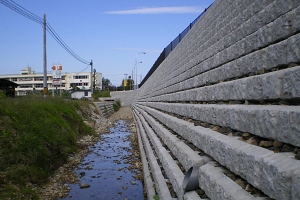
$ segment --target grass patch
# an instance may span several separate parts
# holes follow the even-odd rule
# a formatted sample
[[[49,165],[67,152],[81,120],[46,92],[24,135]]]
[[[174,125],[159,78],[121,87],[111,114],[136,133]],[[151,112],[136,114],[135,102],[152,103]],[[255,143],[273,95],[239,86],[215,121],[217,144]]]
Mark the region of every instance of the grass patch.
[[[100,91],[94,91],[93,94],[93,98],[97,98],[108,97],[112,97],[110,95],[110,91],[108,90],[104,90]]]
[[[115,112],[119,110],[121,106],[121,104],[120,100],[118,100],[114,102],[113,107]]]
[[[26,195],[20,199],[35,199],[34,191],[25,187],[26,183],[38,184],[43,182],[52,172],[65,163],[69,154],[77,150],[76,142],[78,137],[88,134],[94,134],[93,130],[83,123],[82,117],[75,111],[79,109],[81,113],[85,113],[89,102],[66,100],[59,98],[36,96],[27,96],[15,98],[0,98],[0,192],[0,199],[6,199],[10,194],[13,199],[23,195]]]

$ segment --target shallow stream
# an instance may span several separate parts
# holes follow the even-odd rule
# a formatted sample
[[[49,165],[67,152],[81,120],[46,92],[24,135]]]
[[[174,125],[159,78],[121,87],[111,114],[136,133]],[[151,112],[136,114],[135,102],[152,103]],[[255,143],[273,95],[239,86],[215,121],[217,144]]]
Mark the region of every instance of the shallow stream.
[[[131,133],[127,124],[124,120],[115,121],[114,127],[110,128],[110,133],[106,134],[102,134],[100,140],[94,146],[90,147],[91,152],[85,157],[80,165],[75,169],[75,173],[77,173],[80,178],[80,182],[77,184],[70,184],[69,186],[71,190],[68,196],[63,199],[85,199],[124,200],[126,199],[131,200],[135,199],[140,200],[144,199],[143,192],[143,186],[141,181],[134,178],[135,174],[136,173],[129,170],[130,165],[128,159],[130,155],[131,146],[128,137]],[[88,184],[86,188],[80,188],[83,183]]]

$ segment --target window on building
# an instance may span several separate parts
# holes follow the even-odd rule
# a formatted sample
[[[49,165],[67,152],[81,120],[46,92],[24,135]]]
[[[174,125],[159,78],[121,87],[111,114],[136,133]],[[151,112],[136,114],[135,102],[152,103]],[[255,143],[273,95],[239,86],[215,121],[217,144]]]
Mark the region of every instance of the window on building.
[[[32,88],[32,84],[23,84],[18,87],[20,88]]]
[[[90,77],[87,75],[82,75],[78,76],[73,76],[73,79],[88,79]]]
[[[85,91],[84,94],[86,96],[88,96],[88,91]]]
[[[35,77],[35,81],[43,81],[44,78],[42,77]]]
[[[88,82],[82,82],[80,83],[75,83],[76,86],[88,86]]]
[[[35,88],[43,88],[43,84],[35,84]]]
[[[27,77],[25,78],[20,78],[19,81],[32,81],[32,78]]]
[[[17,78],[11,78],[11,81],[17,81]]]

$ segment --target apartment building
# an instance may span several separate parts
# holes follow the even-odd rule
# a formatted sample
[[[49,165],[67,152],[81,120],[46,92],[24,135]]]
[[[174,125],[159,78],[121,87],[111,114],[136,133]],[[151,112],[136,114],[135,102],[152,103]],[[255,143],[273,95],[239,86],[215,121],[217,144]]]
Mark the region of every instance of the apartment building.
[[[43,90],[44,75],[41,73],[38,74],[29,67],[24,68],[26,69],[20,71],[20,74],[0,75],[0,77],[14,82],[19,85],[15,90],[16,92],[16,96],[20,96],[28,94],[29,92]],[[53,76],[55,74],[47,72],[47,86],[49,91],[54,89],[71,90],[74,85],[80,89],[84,89],[86,90],[90,89],[91,85],[91,72],[67,73],[69,72],[61,73],[60,76],[59,83],[54,81],[58,80]],[[102,90],[102,73],[96,73],[94,76],[95,90]]]

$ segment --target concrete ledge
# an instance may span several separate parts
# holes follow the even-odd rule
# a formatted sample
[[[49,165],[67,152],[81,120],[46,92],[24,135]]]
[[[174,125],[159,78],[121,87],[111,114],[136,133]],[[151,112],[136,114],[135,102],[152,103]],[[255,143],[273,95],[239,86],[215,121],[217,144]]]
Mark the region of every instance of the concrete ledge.
[[[147,101],[164,101],[168,102],[185,101],[198,101],[202,102],[213,101],[246,100],[266,100],[287,99],[300,98],[300,76],[300,66],[290,68],[261,75],[239,79],[239,80],[230,81],[210,86],[203,87],[189,90],[182,91],[170,94],[167,94],[155,97],[151,97],[147,98]]]
[[[228,199],[233,200],[251,200],[255,199],[255,197],[251,195],[240,187],[239,185],[222,173],[222,170],[210,164],[202,165],[199,169],[199,184],[200,186],[206,193],[211,199],[220,200],[224,200]]]
[[[144,103],[142,102],[138,104],[147,105],[147,106],[183,116],[186,116],[193,119],[221,126],[229,127],[236,130],[244,132],[248,132],[262,137],[274,139],[285,143],[289,143],[296,146],[300,146],[300,137],[299,133],[300,127],[300,106],[287,106],[265,105],[227,105],[205,104],[189,104],[152,102]]]
[[[154,187],[154,183],[151,177],[149,169],[150,166],[149,166],[143,145],[140,133],[140,128],[137,122],[137,116],[138,115],[134,114],[135,123],[137,124],[137,131],[139,148],[142,162],[143,166],[144,181],[144,185],[146,189],[147,197],[147,199],[154,199],[152,198],[156,195]]]
[[[173,85],[166,84],[166,88],[153,92],[152,95],[153,96],[170,93],[206,85],[207,84],[214,84],[224,80],[242,76],[251,73],[255,73],[259,70],[266,69],[264,70],[269,70],[278,66],[283,65],[294,62],[295,63],[300,62],[300,57],[294,56],[292,55],[296,54],[300,54],[300,45],[297,46],[293,41],[300,37],[300,33],[290,38],[281,42],[270,46],[252,53],[246,55],[212,70],[206,72],[204,71],[208,69],[203,69],[202,64],[192,69],[196,73],[191,76],[189,71],[184,72],[178,77]],[[291,48],[292,42],[294,47],[288,52],[294,52],[293,54],[288,54],[287,53],[287,48]],[[290,55],[288,62],[287,59],[287,55]],[[266,62],[272,59],[272,63]],[[184,73],[187,73],[187,76],[184,76]],[[291,43],[291,45],[287,44]],[[195,75],[195,77],[191,77]]]
[[[294,171],[300,166],[300,161],[287,157],[281,154],[275,154],[271,151],[255,146],[246,143],[224,135],[206,128],[195,126],[193,124],[168,115],[147,107],[138,106],[149,113],[171,129],[176,132],[202,150],[224,166],[245,179],[254,186],[258,188],[271,197],[277,199],[290,199],[292,194],[292,179]],[[290,167],[281,164],[280,160],[282,160],[290,166]],[[276,157],[276,162],[271,158]],[[273,169],[273,174],[269,169]],[[286,186],[282,186],[283,182]]]
[[[160,199],[164,200],[168,200],[172,199],[171,195],[168,189],[168,187],[166,183],[156,159],[156,158],[154,155],[149,142],[146,136],[140,120],[137,116],[137,122],[140,129],[140,134],[143,141],[144,146],[146,151],[148,160],[151,167],[151,171],[155,182],[156,188],[157,191]],[[138,117],[138,112],[137,115]]]
[[[137,108],[137,109],[144,117],[151,126],[154,131],[158,134],[163,141],[168,147],[174,155],[179,161],[182,164],[186,171],[196,164],[203,165],[206,163],[204,159],[200,156],[187,145],[176,137],[176,136],[171,133],[147,114],[143,111],[141,109]]]
[[[140,119],[153,146],[155,150],[156,154],[157,154],[170,181],[173,187],[173,188],[177,195],[179,199],[183,199],[184,193],[182,186],[184,175],[177,164],[176,163],[171,156],[163,146],[153,131],[146,122],[144,118],[140,115]]]

